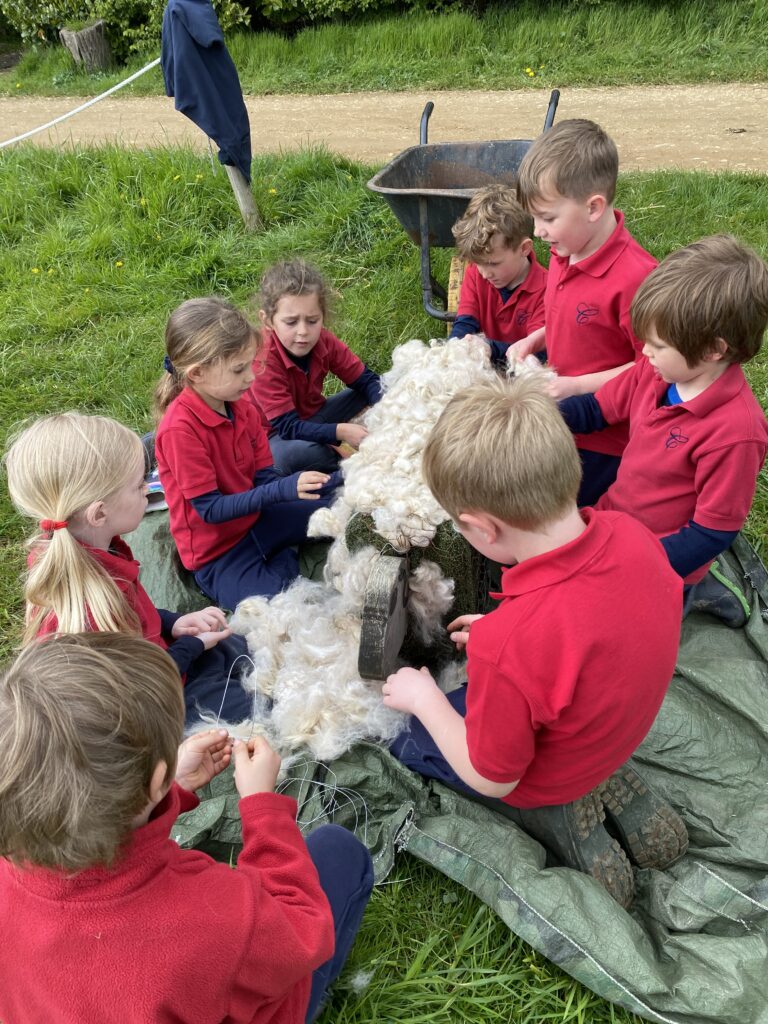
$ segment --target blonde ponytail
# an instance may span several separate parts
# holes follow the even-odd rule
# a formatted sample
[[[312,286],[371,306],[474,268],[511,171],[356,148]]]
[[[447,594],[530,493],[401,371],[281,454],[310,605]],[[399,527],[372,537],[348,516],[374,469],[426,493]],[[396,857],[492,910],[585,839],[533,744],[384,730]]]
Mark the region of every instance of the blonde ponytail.
[[[121,424],[105,417],[66,413],[40,419],[16,436],[5,457],[10,495],[18,510],[36,521],[39,527],[30,539],[31,560],[24,591],[27,607],[24,645],[34,639],[48,616],[56,616],[58,632],[113,631],[141,634],[139,618],[108,573],[70,531],[69,524],[93,502],[103,500],[121,488],[144,456],[140,438]],[[49,519],[56,528],[49,529]]]

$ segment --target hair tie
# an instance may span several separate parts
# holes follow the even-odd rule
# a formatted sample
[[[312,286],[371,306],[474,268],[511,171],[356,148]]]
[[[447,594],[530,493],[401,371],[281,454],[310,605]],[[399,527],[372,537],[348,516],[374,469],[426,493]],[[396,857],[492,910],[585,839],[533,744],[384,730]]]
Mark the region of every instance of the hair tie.
[[[169,374],[174,375],[176,372],[170,357],[166,354],[163,361],[164,368]]]
[[[48,519],[44,519],[39,522],[40,530],[47,532],[51,532],[68,527],[68,521],[59,521]]]

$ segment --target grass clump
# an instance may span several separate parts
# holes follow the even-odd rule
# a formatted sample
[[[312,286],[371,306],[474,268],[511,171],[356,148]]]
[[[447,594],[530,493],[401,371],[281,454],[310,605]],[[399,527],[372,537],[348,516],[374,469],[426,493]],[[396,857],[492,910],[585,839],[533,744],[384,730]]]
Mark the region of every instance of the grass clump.
[[[237,32],[227,41],[246,94],[343,92],[360,90],[549,88],[553,87],[739,81],[763,81],[768,63],[768,0],[688,0],[673,5],[655,0],[605,0],[577,5],[564,0],[521,0],[517,4],[492,6],[480,17],[464,12],[398,15],[347,24],[336,23],[307,28],[292,37],[273,32]],[[158,51],[133,59],[119,72],[90,75],[76,67],[64,48],[46,48],[29,51],[16,69],[0,78],[0,94],[91,95],[108,88],[157,55]],[[161,73],[156,68],[127,89],[134,95],[164,93]]]

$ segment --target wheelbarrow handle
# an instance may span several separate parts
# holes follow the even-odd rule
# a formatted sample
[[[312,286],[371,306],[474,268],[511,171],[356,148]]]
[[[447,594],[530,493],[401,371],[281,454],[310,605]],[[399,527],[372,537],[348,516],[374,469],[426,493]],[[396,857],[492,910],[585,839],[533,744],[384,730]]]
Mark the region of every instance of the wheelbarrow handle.
[[[420,127],[419,140],[421,145],[426,145],[428,140],[428,123],[434,107],[434,103],[431,101],[427,101],[422,113],[420,123]]]
[[[543,131],[547,131],[552,127],[560,98],[560,91],[556,89],[551,92],[548,106],[545,118],[544,127]]]

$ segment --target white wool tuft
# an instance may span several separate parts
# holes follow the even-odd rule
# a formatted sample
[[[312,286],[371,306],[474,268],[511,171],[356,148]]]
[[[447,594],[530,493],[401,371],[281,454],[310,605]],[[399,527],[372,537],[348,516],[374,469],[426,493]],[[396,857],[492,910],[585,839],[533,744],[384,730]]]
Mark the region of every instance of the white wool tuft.
[[[509,362],[507,366],[507,375],[510,377],[529,377],[533,376],[538,377],[544,382],[554,381],[557,377],[557,373],[552,367],[543,365],[539,359],[533,354],[530,354],[521,360],[517,359]]]
[[[309,536],[334,536],[321,583],[298,579],[288,590],[269,600],[254,597],[241,602],[232,621],[233,628],[246,636],[256,666],[243,685],[273,700],[271,711],[263,704],[256,708],[256,728],[266,734],[282,754],[306,747],[318,760],[331,760],[363,738],[391,741],[402,729],[406,716],[383,707],[380,682],[361,679],[357,670],[363,601],[372,565],[382,554],[370,545],[350,555],[344,536],[349,519],[356,514],[371,514],[377,531],[398,553],[427,546],[448,514],[433,499],[421,476],[421,455],[429,433],[451,396],[475,382],[494,377],[487,347],[479,337],[469,336],[449,343],[412,340],[394,350],[391,370],[383,376],[384,396],[363,418],[369,432],[357,452],[342,463],[345,485],[343,495],[328,509],[319,509],[310,520]],[[454,585],[433,562],[423,561],[409,577],[411,623],[423,641],[430,642],[441,628],[441,618],[451,606]]]

